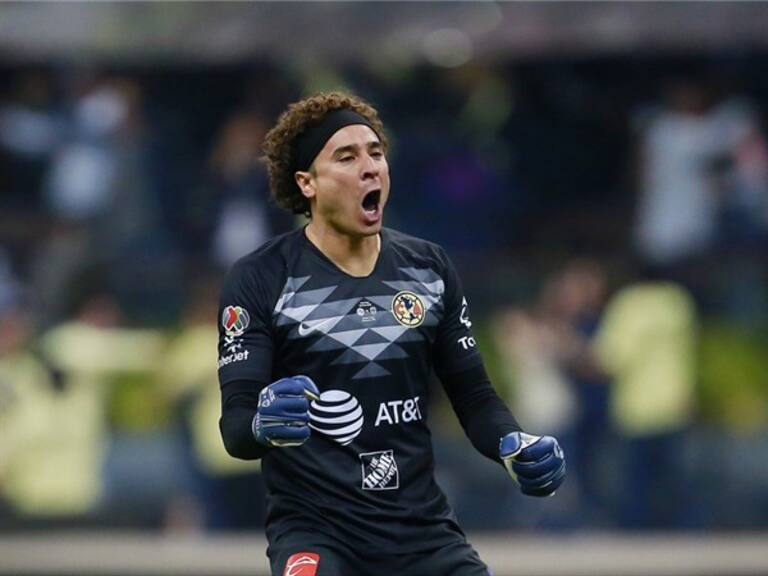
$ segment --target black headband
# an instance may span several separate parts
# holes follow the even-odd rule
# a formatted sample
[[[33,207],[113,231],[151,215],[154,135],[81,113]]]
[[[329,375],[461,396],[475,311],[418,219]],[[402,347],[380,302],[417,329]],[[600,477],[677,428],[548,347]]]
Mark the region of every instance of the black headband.
[[[365,125],[375,131],[369,120],[363,116],[349,109],[343,108],[330,111],[317,123],[310,126],[302,133],[298,135],[294,142],[293,171],[307,171],[316,157],[330,138],[340,129],[347,126],[360,124]]]

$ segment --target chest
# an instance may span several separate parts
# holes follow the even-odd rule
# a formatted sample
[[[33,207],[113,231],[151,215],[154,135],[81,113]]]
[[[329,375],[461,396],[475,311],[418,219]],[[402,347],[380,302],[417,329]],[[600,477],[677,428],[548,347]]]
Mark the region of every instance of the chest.
[[[444,280],[431,267],[392,266],[365,278],[353,278],[323,270],[310,274],[288,276],[273,310],[272,325],[279,356],[293,363],[349,371],[348,377],[352,380],[390,375],[395,365],[423,355],[435,340],[438,327],[444,314]]]

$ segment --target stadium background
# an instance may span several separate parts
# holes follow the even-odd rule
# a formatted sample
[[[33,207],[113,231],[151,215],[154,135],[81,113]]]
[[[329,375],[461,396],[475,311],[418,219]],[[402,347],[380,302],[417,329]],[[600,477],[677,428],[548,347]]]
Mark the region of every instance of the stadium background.
[[[497,387],[530,431],[555,433],[566,443],[572,475],[556,498],[534,503],[518,495],[501,469],[472,452],[438,390],[431,411],[441,482],[471,538],[500,574],[768,574],[768,554],[761,547],[768,524],[768,163],[765,126],[768,107],[768,9],[763,3],[304,3],[2,4],[0,17],[0,574],[246,574],[264,570],[259,468],[224,457],[216,428],[215,293],[226,266],[271,235],[298,224],[268,203],[264,171],[256,161],[260,137],[286,103],[315,90],[347,87],[376,104],[390,132],[393,186],[386,224],[444,244],[459,268],[472,309],[473,326]],[[693,382],[690,401],[668,421],[629,421],[635,407],[616,410],[619,382],[598,367],[612,362],[610,345],[595,358],[587,344],[606,327],[605,312],[629,287],[648,286],[648,273],[673,282],[676,296],[648,309],[629,306],[661,321],[650,328],[651,340],[674,336],[661,381]],[[637,410],[661,414],[668,405],[651,382]],[[629,345],[631,359],[655,363],[648,341]],[[630,339],[632,319],[612,320],[612,339]]]

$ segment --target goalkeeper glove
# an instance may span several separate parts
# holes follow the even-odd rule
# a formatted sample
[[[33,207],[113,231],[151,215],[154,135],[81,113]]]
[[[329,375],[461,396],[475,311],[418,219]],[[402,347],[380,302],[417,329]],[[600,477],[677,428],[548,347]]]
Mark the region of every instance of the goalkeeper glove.
[[[562,449],[556,439],[550,436],[535,436],[521,432],[511,432],[500,439],[500,455],[505,467],[514,480],[520,485],[522,493],[533,496],[551,496],[564,481],[566,471],[565,459]]]
[[[300,446],[306,442],[310,435],[310,429],[308,425],[310,400],[318,400],[320,394],[318,388],[310,378],[306,376],[300,375],[287,378],[283,378],[267,386],[260,392],[257,412],[252,421],[252,431],[257,442],[270,447],[293,447]]]

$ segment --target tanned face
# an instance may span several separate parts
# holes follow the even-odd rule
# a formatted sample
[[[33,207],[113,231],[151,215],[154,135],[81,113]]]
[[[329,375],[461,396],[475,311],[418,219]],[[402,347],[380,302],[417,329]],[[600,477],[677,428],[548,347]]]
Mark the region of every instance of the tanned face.
[[[351,125],[340,129],[329,139],[314,161],[310,172],[297,172],[297,181],[303,193],[310,201],[313,219],[332,228],[338,233],[354,237],[372,236],[378,233],[382,225],[384,207],[388,197],[390,186],[388,166],[381,142],[375,132],[367,125]]]

